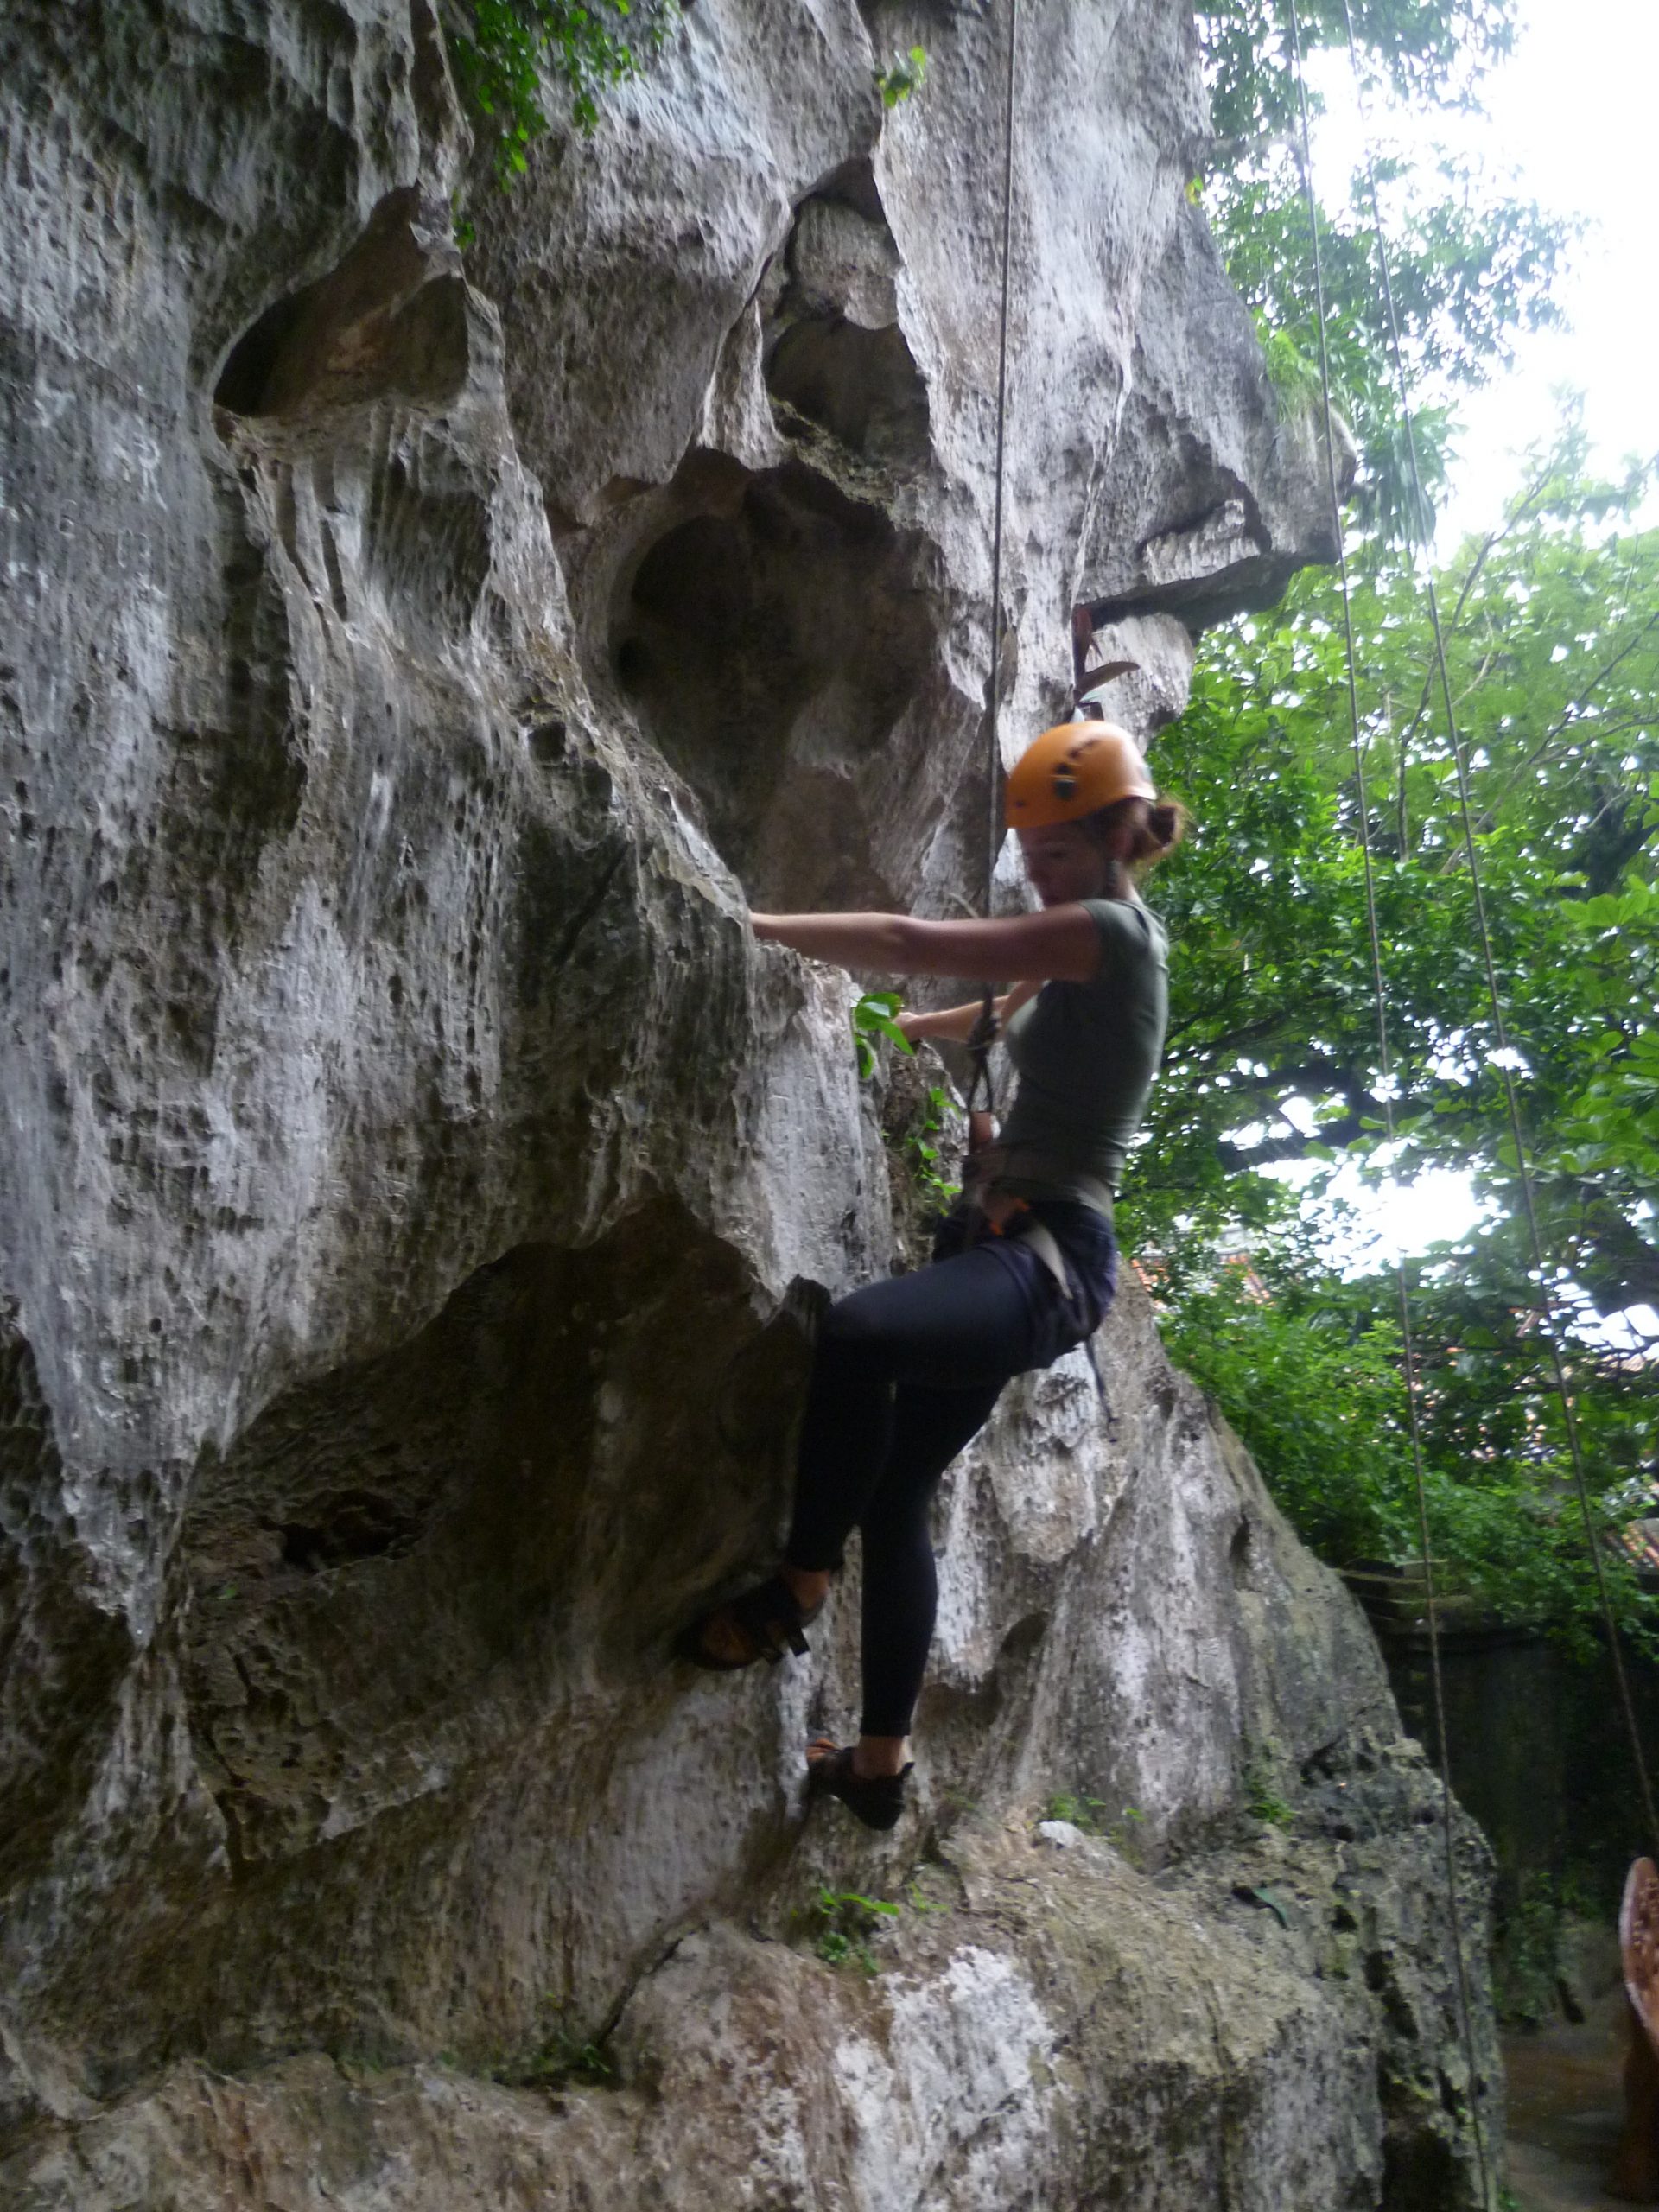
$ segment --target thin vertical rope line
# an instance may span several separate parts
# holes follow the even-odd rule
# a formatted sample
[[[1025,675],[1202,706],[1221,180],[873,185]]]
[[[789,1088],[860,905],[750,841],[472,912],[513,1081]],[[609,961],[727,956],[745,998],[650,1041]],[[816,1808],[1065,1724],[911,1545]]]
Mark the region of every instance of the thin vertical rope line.
[[[1509,1055],[1508,1037],[1474,840],[1467,760],[1450,685],[1443,626],[1431,567],[1425,561],[1423,575],[1435,645],[1436,668],[1456,772],[1462,829],[1498,1055],[1497,1058],[1539,1289],[1539,1311],[1549,1349],[1554,1385],[1562,1408],[1574,1484],[1649,1832],[1659,1853],[1659,1821],[1588,1491],[1581,1437],[1560,1347],[1559,1307],[1552,1292],[1538,1220],[1534,1182]],[[1426,555],[1430,533],[1370,137],[1368,106],[1357,67],[1350,0],[1343,0],[1350,62],[1363,129],[1362,141],[1379,268],[1404,424],[1419,539]]]
[[[1311,139],[1297,0],[1288,0],[1300,123],[1300,170],[1310,230],[1319,346],[1326,479],[1338,550],[1358,835],[1362,855],[1386,1136],[1391,1146],[1395,1135],[1391,1064],[1357,681],[1357,658],[1344,531],[1336,481],[1330,366],[1317,203],[1313,186]],[[1403,1255],[1397,1255],[1395,1265],[1409,1429],[1428,1622],[1432,1690],[1440,1777],[1447,1914],[1457,1982],[1462,2039],[1470,2085],[1468,2110],[1484,2206],[1491,2202],[1491,2187],[1479,2106],[1480,2076],[1474,2046],[1471,2003],[1459,1902],[1448,1745],[1436,1592],[1428,1516],[1409,1295]]]
[[[986,915],[992,912],[995,872],[1003,836],[999,804],[1001,759],[998,731],[1001,615],[1001,565],[1003,521],[1014,127],[1019,0],[1010,0],[1003,128],[1004,152],[991,598],[991,629],[988,710],[988,845],[986,868]]]

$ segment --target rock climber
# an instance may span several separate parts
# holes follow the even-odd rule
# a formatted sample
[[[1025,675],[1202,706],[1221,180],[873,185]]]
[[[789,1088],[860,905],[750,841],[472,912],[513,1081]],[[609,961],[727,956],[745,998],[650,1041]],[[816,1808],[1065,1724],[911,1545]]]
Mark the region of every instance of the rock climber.
[[[1093,1336],[1116,1285],[1113,1195],[1160,1060],[1166,1014],[1166,934],[1137,894],[1137,878],[1180,836],[1180,810],[1159,798],[1135,739],[1112,724],[1084,721],[1048,729],[1024,752],[1007,779],[1005,809],[1041,911],[984,921],[923,920],[880,912],[752,917],[755,937],[857,970],[1013,981],[995,1011],[1019,1082],[1001,1135],[966,1162],[963,1197],[941,1225],[930,1265],[852,1293],[831,1306],[820,1326],[800,1437],[792,1524],[775,1574],[700,1616],[680,1638],[685,1656],[719,1671],[801,1653],[853,1528],[862,1535],[862,1721],[855,1744],[808,1745],[808,1787],[838,1798],[871,1828],[891,1829],[903,1810],[911,1722],[932,1635],[938,1592],[928,1508],[940,1475],[988,1420],[1006,1382]],[[979,1003],[898,1017],[907,1038],[967,1040],[980,1011]]]

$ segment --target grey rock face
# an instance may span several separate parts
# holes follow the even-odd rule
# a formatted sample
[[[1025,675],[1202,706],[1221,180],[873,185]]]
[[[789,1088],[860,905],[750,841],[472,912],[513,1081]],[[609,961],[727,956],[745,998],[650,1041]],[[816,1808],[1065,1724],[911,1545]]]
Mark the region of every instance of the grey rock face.
[[[161,4],[98,19],[25,3],[0,25],[5,643],[0,1497],[0,2108],[6,2202],[397,2205],[1176,2203],[1205,2175],[1266,2206],[1472,2202],[1433,1889],[1433,1814],[1363,1632],[1162,1357],[1134,1299],[1108,1332],[1118,1439],[1070,1367],[1022,1387],[941,1500],[945,1592],[918,1814],[886,1847],[800,1814],[800,1739],[850,1700],[848,1606],[788,1679],[688,1680],[664,1649],[698,1598],[776,1542],[812,1305],[888,1262],[889,1165],[847,1046],[851,985],[752,941],[743,902],[899,899],[950,911],[982,869],[995,345],[997,26],[965,11],[929,22],[926,92],[884,118],[873,54],[916,35],[899,13],[702,0],[658,67],[505,201],[473,188],[479,239],[462,264],[450,227],[466,139],[426,0]],[[1263,592],[1323,546],[1319,471],[1277,422],[1249,334],[1182,191],[1203,117],[1188,23],[1168,0],[1030,10],[1021,112],[1039,116],[1052,72],[1092,87],[1058,165],[1043,133],[1021,141],[1005,579],[1010,743],[1060,704],[1071,598],[1111,597],[1129,710],[1150,731],[1183,699],[1192,622]],[[834,1974],[797,1936],[817,1891],[893,1887],[934,1847],[951,1913],[904,1917],[871,1980]],[[1232,1897],[1278,1846],[1228,1826],[1266,1758],[1306,1841],[1300,1923]],[[1098,1839],[1061,1855],[1026,1824],[1057,1791],[1097,1801],[1156,1878]],[[573,2051],[604,2036],[620,2087],[544,2094]],[[1428,2159],[1437,2196],[1389,2180]]]

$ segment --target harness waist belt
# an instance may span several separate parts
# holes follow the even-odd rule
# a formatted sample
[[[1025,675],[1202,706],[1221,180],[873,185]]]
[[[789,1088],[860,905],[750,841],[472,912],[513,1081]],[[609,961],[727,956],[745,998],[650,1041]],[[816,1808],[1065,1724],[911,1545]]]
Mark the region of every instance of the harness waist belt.
[[[1111,1220],[1114,1215],[1116,1191],[1102,1179],[1082,1174],[1039,1147],[996,1142],[985,1148],[974,1160],[974,1185],[978,1190],[1014,1179],[1051,1185],[1069,1191]]]

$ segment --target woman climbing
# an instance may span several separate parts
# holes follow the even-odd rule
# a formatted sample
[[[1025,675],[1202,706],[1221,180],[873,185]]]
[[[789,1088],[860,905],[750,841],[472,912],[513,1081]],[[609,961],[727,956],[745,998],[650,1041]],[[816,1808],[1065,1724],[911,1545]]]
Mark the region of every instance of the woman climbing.
[[[996,1010],[1020,1082],[1001,1137],[967,1163],[965,1197],[943,1225],[929,1266],[854,1293],[830,1307],[819,1332],[799,1446],[793,1519],[779,1571],[763,1583],[705,1612],[685,1633],[680,1648],[698,1664],[723,1671],[801,1651],[853,1528],[861,1531],[863,1712],[858,1742],[842,1748],[823,1738],[808,1746],[809,1787],[837,1796],[868,1827],[890,1829],[902,1812],[910,1727],[932,1632],[938,1592],[928,1507],[941,1472],[985,1423],[1008,1379],[1049,1363],[1094,1332],[1115,1290],[1112,1196],[1160,1059],[1166,1008],[1164,931],[1135,893],[1135,875],[1179,837],[1179,810],[1159,800],[1135,740],[1112,725],[1084,721],[1044,732],[1008,776],[1005,808],[1042,912],[987,921],[925,921],[885,912],[752,917],[755,936],[855,969],[968,978],[995,974],[1014,981]],[[966,1039],[981,1010],[977,1004],[899,1018],[909,1038]]]

